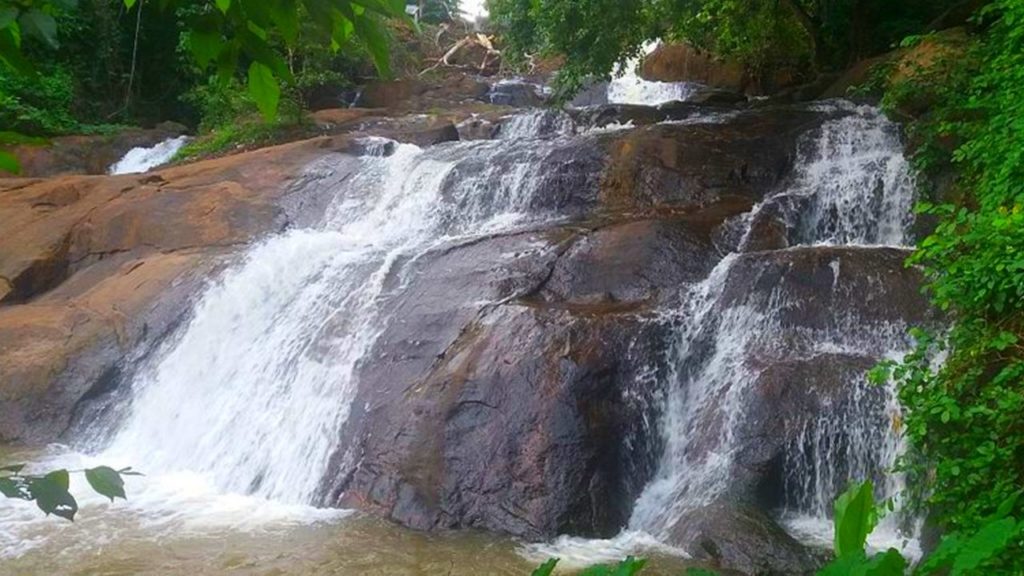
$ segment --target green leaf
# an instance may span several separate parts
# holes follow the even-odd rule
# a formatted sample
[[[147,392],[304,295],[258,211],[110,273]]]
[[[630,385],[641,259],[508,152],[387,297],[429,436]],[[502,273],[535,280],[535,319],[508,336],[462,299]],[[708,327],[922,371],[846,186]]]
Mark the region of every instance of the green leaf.
[[[299,23],[298,8],[295,0],[270,0],[269,5],[271,17],[281,33],[286,42],[290,45],[294,45],[298,39],[299,27]]]
[[[6,151],[0,150],[0,171],[4,171],[13,174],[20,174],[20,164],[14,155]]]
[[[32,36],[44,42],[52,48],[56,48],[59,46],[57,36],[57,24],[55,19],[50,15],[38,9],[32,9],[23,13],[19,18],[18,22],[24,34]]]
[[[137,0],[124,0],[124,4],[126,8],[126,9],[130,10],[137,2]]]
[[[16,21],[18,14],[18,9],[12,6],[5,7],[0,7],[0,30],[7,27]]]
[[[248,77],[248,86],[249,92],[266,121],[272,122],[276,119],[281,90],[270,68],[259,62],[254,62],[250,65]]]
[[[69,486],[69,474],[67,470],[57,470],[42,477],[31,479],[28,484],[30,492],[38,507],[47,515],[52,514],[73,521],[74,517],[78,510],[78,504],[68,490]]]
[[[998,508],[992,520],[1005,518],[1011,514],[1018,500],[1024,492],[1018,491],[1002,502]]]
[[[864,565],[863,571],[858,573],[864,576],[903,576],[907,567],[906,559],[895,549],[891,548],[884,553],[877,554]]]
[[[215,0],[215,3],[218,9],[223,13],[227,13],[231,6],[231,0]]]
[[[640,559],[630,556],[614,567],[602,565],[591,567],[581,572],[579,576],[633,576],[639,573],[648,562],[644,559]]]
[[[205,69],[209,64],[217,59],[225,45],[224,41],[219,31],[215,30],[204,30],[194,29],[189,32],[188,41],[190,50],[196,62],[200,67]]]
[[[370,54],[379,73],[383,77],[391,76],[390,63],[390,55],[388,39],[378,22],[373,17],[359,16],[355,20],[355,32],[364,42],[367,50]]]
[[[547,561],[532,572],[531,576],[551,576],[559,560],[552,558]]]
[[[19,478],[4,477],[0,479],[0,493],[6,497],[25,500],[32,500],[33,497],[25,479]]]
[[[101,495],[108,497],[112,501],[117,497],[126,499],[124,488],[124,482],[119,473],[110,467],[102,466],[95,468],[85,470],[86,479],[95,491]]]
[[[984,526],[977,534],[963,542],[954,560],[950,576],[960,576],[978,568],[986,561],[1005,549],[1008,543],[1021,531],[1020,527],[1014,519],[1007,518]]]
[[[837,499],[835,506],[835,552],[840,557],[863,552],[868,534],[873,530],[876,519],[874,510],[873,491],[873,484],[868,481],[859,485],[855,485]]]

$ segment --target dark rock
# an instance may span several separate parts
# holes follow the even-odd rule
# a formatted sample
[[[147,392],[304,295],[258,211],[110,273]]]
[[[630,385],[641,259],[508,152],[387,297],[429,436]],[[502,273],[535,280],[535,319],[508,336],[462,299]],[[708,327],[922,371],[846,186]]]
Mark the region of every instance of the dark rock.
[[[705,206],[731,197],[757,201],[778,187],[788,175],[792,166],[796,144],[801,135],[821,122],[821,115],[795,109],[785,110],[775,109],[769,114],[749,110],[724,123],[660,124],[608,135],[602,138],[611,157],[602,182],[602,201],[606,206],[635,209],[669,204],[674,205]]]
[[[483,99],[492,104],[523,108],[537,107],[543,105],[547,99],[542,91],[542,87],[532,83],[517,81],[505,81],[494,84]]]
[[[481,528],[538,539],[565,533],[611,536],[627,521],[631,503],[655,467],[660,439],[647,426],[653,419],[655,387],[642,376],[661,349],[662,328],[634,314],[643,309],[644,302],[619,302],[588,298],[589,289],[558,299],[545,288],[562,258],[573,259],[566,249],[581,239],[570,231],[562,240],[547,234],[501,236],[421,257],[406,291],[388,306],[394,311],[372,354],[381,361],[366,365],[361,374],[357,408],[341,437],[354,440],[337,459],[357,464],[328,481],[342,503],[377,511],[407,525],[424,528]],[[648,242],[673,242],[676,237],[651,234]],[[669,275],[658,289],[677,281]]]
[[[746,103],[748,99],[745,95],[739,92],[722,88],[700,87],[692,94],[687,98],[687,102],[700,105],[730,105]]]
[[[798,542],[761,510],[751,506],[719,502],[683,515],[671,531],[670,542],[690,553],[694,559],[710,563],[714,567],[735,570],[751,576],[793,576],[814,574],[822,562],[817,555]]]
[[[569,108],[583,108],[608,104],[608,82],[600,82],[591,85],[580,91],[569,103]]]

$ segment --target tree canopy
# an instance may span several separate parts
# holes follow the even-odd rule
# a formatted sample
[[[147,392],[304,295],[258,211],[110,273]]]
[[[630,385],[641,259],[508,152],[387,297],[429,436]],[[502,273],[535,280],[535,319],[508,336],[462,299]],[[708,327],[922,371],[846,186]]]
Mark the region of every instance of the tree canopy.
[[[558,81],[564,92],[577,90],[588,78],[606,77],[618,63],[638,53],[645,42],[655,39],[681,40],[720,56],[733,56],[758,75],[782,68],[810,71],[837,69],[863,57],[885,50],[908,34],[920,32],[934,18],[954,4],[954,0],[905,0],[897,3],[880,0],[488,0],[492,22],[504,38],[511,59],[542,51],[567,57]]]

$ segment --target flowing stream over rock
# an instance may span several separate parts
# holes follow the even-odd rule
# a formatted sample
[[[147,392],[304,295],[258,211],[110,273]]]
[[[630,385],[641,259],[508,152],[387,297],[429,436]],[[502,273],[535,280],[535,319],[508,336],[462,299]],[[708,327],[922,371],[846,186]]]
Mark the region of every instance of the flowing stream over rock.
[[[210,283],[181,327],[136,367],[123,399],[88,431],[76,454],[58,450],[41,458],[41,465],[129,464],[148,476],[128,483],[128,503],[84,499],[81,525],[137,540],[199,534],[200,539],[238,532],[308,531],[319,525],[344,534],[346,511],[314,507],[335,502],[327,487],[334,473],[357,466],[358,455],[338,449],[353,413],[370,411],[357,401],[361,370],[382,360],[375,351],[385,326],[399,312],[388,304],[413,286],[417,262],[498,236],[522,235],[578,218],[580,201],[550,194],[571,176],[552,168],[581,143],[633,125],[622,123],[595,130],[557,112],[526,112],[505,121],[496,140],[445,143],[424,148],[380,138],[362,138],[357,155],[328,154],[311,165],[301,186],[320,192],[321,216],[260,242]],[[733,217],[721,239],[727,253],[703,280],[689,285],[644,321],[666,327],[672,338],[663,352],[656,443],[663,449],[621,535],[613,540],[563,539],[518,550],[530,560],[551,554],[585,563],[638,552],[675,554],[669,543],[687,515],[729,497],[746,442],[745,427],[756,415],[757,385],[772,364],[841,357],[874,358],[899,355],[907,346],[901,321],[866,325],[856,314],[838,309],[825,325],[790,329],[788,316],[797,305],[783,289],[746,292],[741,268],[814,248],[867,249],[908,246],[914,185],[897,129],[874,110],[837,102],[818,106],[837,115],[800,139],[792,178],[746,213]],[[890,423],[899,417],[891,391],[868,389],[860,369],[841,382],[852,391],[850,399],[801,422],[785,452],[783,499],[771,503],[792,530],[807,540],[826,540],[830,503],[850,478],[873,478],[886,498],[898,494],[901,479],[887,473],[901,447]],[[0,537],[6,557],[47,553],[60,538],[71,538],[70,548],[91,549],[89,537],[75,537],[20,503],[3,503]],[[650,86],[630,76],[612,83],[612,101],[647,103],[682,99],[684,87]],[[482,542],[474,535],[460,554],[473,556],[481,546],[497,549],[505,567],[479,566],[490,573],[518,573],[526,565],[509,541]],[[173,156],[170,144],[119,162],[116,173],[143,171]],[[495,266],[513,271],[521,255],[545,250],[538,240],[498,256]],[[760,230],[784,228],[784,245],[762,253]],[[904,539],[902,519],[892,514],[881,538]],[[847,272],[839,255],[829,263],[837,290]],[[354,533],[389,539],[392,529],[355,527]],[[714,112],[703,115],[709,129],[729,119]],[[487,309],[524,294],[479,303]],[[264,546],[256,539],[241,548]]]
[[[170,162],[181,149],[189,142],[190,138],[184,135],[169,138],[149,148],[143,147],[134,148],[125,154],[123,158],[109,168],[109,174],[114,175],[142,173]]]

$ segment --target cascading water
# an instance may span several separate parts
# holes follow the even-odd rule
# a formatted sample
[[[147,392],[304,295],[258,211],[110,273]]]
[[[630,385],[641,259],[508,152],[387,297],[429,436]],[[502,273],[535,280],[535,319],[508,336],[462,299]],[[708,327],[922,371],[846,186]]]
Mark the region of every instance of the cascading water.
[[[94,464],[131,465],[149,475],[130,486],[132,525],[167,527],[165,534],[198,525],[243,529],[271,522],[305,523],[336,518],[344,513],[314,509],[355,396],[357,371],[377,337],[392,282],[416,256],[465,239],[563,219],[545,195],[545,160],[586,131],[561,114],[538,110],[505,121],[498,140],[448,143],[425,149],[381,139],[368,140],[354,170],[336,171],[339,157],[322,158],[309,172],[332,197],[322,218],[314,225],[280,234],[255,246],[200,297],[187,323],[138,372],[131,386],[131,403],[82,448],[93,456],[63,454],[42,464],[77,468]],[[612,560],[638,548],[679,552],[665,547],[666,533],[683,514],[722,495],[734,463],[738,428],[748,410],[749,389],[759,370],[743,360],[753,354],[766,361],[840,353],[875,357],[898,353],[905,345],[902,326],[873,327],[872,335],[839,318],[836,329],[800,332],[779,344],[780,314],[787,306],[782,293],[724,304],[722,295],[738,262],[749,254],[727,255],[704,281],[688,288],[681,309],[667,313],[676,332],[662,422],[665,448],[658,471],[636,503],[628,529],[614,541],[563,540],[531,551],[585,562]],[[784,219],[792,245],[906,245],[914,180],[901,152],[898,130],[873,109],[837,105],[839,115],[801,143],[794,179],[738,223],[743,229],[769,210]],[[885,496],[898,490],[899,477],[883,474],[900,450],[899,441],[886,425],[898,409],[890,393],[881,399],[850,379],[857,392],[847,411],[803,423],[802,433],[787,453],[785,514],[791,527],[821,535],[834,496],[849,476],[876,477]],[[3,512],[12,521],[0,529],[3,555],[15,555],[47,541],[52,525],[42,523],[35,509],[23,507]],[[683,87],[659,87],[656,94],[615,98],[643,103],[684,98]],[[96,509],[107,505],[94,498],[82,502]],[[730,119],[701,116],[707,124]],[[844,272],[836,260],[836,283]],[[625,85],[612,82],[611,93]]]
[[[186,136],[180,136],[167,139],[151,147],[136,147],[131,150],[120,160],[109,168],[109,174],[115,175],[143,173],[171,161],[181,148],[187,144],[190,138]]]
[[[636,58],[621,64],[609,84],[607,94],[609,103],[618,104],[654,106],[665,103],[676,101],[685,101],[691,97],[697,88],[696,84],[685,82],[667,82],[649,81],[641,78],[637,71],[640,64],[640,59]],[[658,42],[647,43],[643,48],[643,54],[649,54],[657,48]]]
[[[658,473],[637,502],[629,528],[664,537],[684,513],[707,505],[725,493],[738,447],[735,433],[747,412],[751,385],[757,380],[759,370],[744,359],[756,357],[766,365],[774,358],[814,358],[821,354],[847,353],[861,357],[882,357],[906,349],[905,326],[892,325],[870,333],[852,323],[843,329],[804,331],[780,340],[779,316],[791,305],[780,292],[763,299],[721,307],[720,298],[738,255],[725,257],[707,279],[691,290],[686,308],[680,312],[677,346],[672,363],[676,381],[669,390],[664,426],[667,447]],[[800,245],[906,245],[914,189],[912,173],[903,155],[897,127],[886,121],[875,109],[846,107],[851,114],[830,122],[802,144],[795,181],[763,204],[745,221],[749,222],[763,206],[800,197],[799,209],[789,214],[790,226]],[[819,529],[827,525],[832,502],[850,479],[881,479],[882,496],[891,497],[900,489],[898,476],[887,474],[900,450],[899,439],[888,425],[899,409],[890,390],[886,402],[875,402],[861,372],[848,384],[856,395],[846,412],[833,412],[807,423],[802,439],[787,457],[789,502],[787,513],[803,518],[814,518]],[[836,283],[842,274],[837,260],[832,264]],[[871,202],[864,202],[864,190],[871,191]]]

